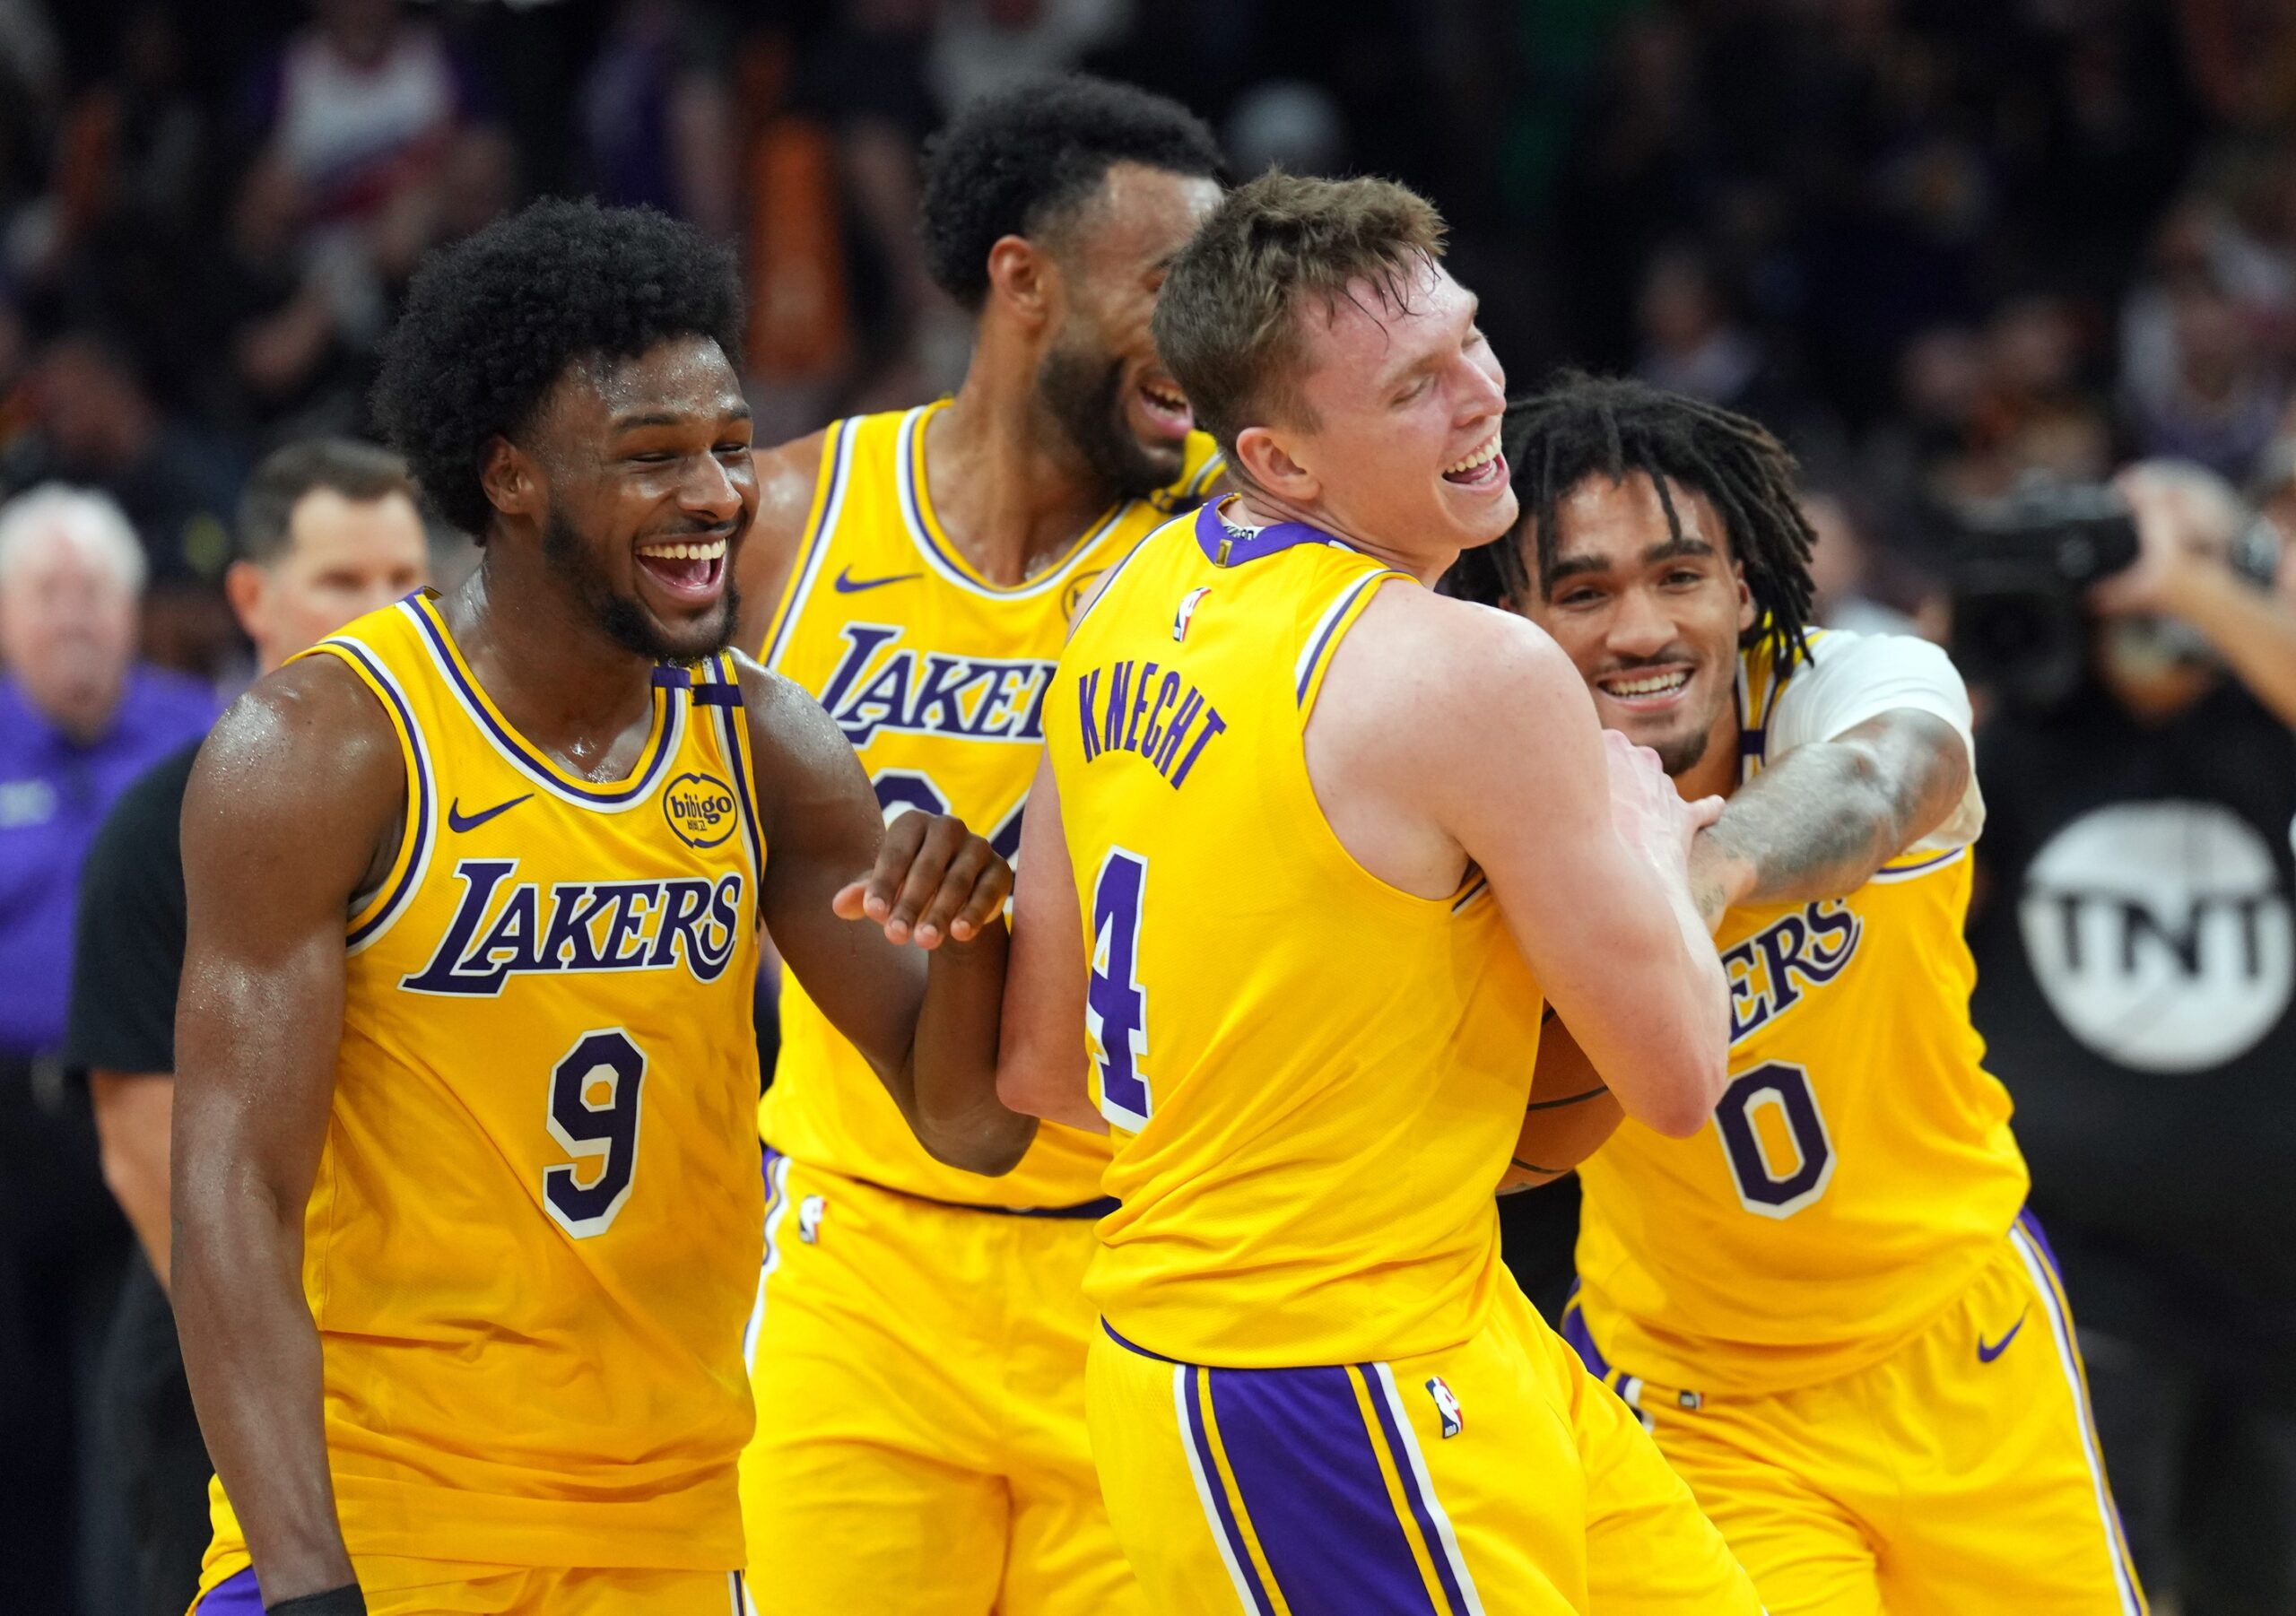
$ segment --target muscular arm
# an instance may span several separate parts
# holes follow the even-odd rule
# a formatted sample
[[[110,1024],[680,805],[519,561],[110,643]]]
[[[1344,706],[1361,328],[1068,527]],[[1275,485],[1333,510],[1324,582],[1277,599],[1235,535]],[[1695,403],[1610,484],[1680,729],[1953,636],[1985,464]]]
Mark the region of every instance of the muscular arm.
[[[789,682],[745,664],[743,670],[744,703],[760,778],[761,815],[770,852],[761,895],[766,922],[784,961],[834,1026],[867,1057],[927,1152],[952,1165],[993,1177],[1016,1166],[1034,1134],[1037,1120],[1011,1111],[997,1099],[996,1076],[1008,941],[1002,915],[1003,866],[976,837],[917,861],[909,882],[883,904],[868,899],[868,924],[854,923],[865,913],[862,889],[889,837],[876,798],[853,750],[812,698]],[[891,835],[900,839],[925,831],[945,844],[962,834],[954,821],[909,814]]]
[[[1779,903],[1842,896],[1862,887],[1879,868],[1946,821],[1967,791],[1971,764],[1967,749],[1954,726],[1928,712],[1907,708],[1878,715],[1831,741],[1796,747],[1733,795],[1718,822],[1700,833],[1692,850],[1692,875],[1701,911],[1710,928],[1735,904]]]
[[[998,1097],[1013,1109],[1104,1134],[1109,1125],[1091,1099],[1085,1034],[1087,961],[1083,939],[1080,904],[1065,840],[1055,775],[1048,754],[1041,759],[1024,810],[1014,905],[1012,960],[1004,1004],[998,1076]]]
[[[818,432],[777,447],[756,451],[753,456],[760,494],[759,510],[738,553],[736,578],[740,609],[735,643],[738,649],[753,656],[759,653],[804,538],[827,433]]]
[[[1340,646],[1309,727],[1309,772],[1341,839],[1376,873],[1426,896],[1435,869],[1455,877],[1467,860],[1483,869],[1521,954],[1629,1116],[1671,1135],[1695,1133],[1718,1100],[1726,1078],[1727,986],[1691,895],[1678,854],[1631,844],[1614,819],[1610,760],[1585,682],[1549,637],[1522,620],[1407,587],[1385,587]],[[1686,812],[1660,776],[1671,812]]]
[[[264,1595],[270,1603],[351,1584],[354,1577],[337,1522],[323,1434],[320,1343],[302,1289],[303,1216],[327,1127],[344,994],[344,914],[387,846],[395,845],[404,786],[400,752],[386,718],[345,668],[317,658],[270,676],[225,714],[202,751],[184,804],[183,847],[187,907],[187,953],[178,1014],[173,1154],[173,1299],[189,1378],[207,1445],[243,1525]]]

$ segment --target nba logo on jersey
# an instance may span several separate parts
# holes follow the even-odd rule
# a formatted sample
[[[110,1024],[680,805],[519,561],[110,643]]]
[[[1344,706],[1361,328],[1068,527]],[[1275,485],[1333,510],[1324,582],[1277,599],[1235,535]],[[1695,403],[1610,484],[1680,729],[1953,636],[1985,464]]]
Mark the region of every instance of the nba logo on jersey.
[[[1194,616],[1202,602],[1210,593],[1209,586],[1199,586],[1190,591],[1181,601],[1176,613],[1172,633],[1173,639],[1177,642],[1184,641]]]
[[[1431,1377],[1424,1384],[1436,1405],[1441,1421],[1441,1437],[1447,1439],[1458,1435],[1463,1429],[1463,1415],[1459,1402],[1441,1377]]]
[[[798,1232],[801,1242],[811,1245],[818,1243],[822,1221],[825,1213],[825,1199],[818,1195],[806,1195],[800,1203],[798,1211]]]

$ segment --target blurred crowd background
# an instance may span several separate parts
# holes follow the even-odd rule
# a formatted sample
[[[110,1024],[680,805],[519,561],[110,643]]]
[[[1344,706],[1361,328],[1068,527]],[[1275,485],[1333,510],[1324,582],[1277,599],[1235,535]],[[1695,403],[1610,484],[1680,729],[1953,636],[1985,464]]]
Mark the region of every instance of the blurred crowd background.
[[[1947,568],[1930,501],[1999,497],[2032,474],[2087,484],[2138,458],[2188,461],[2221,476],[2242,501],[2225,533],[2258,516],[2296,543],[2296,5],[2279,0],[0,0],[0,500],[54,481],[107,493],[131,523],[142,568],[98,568],[141,600],[117,627],[175,701],[169,735],[192,734],[257,665],[225,592],[243,482],[266,453],[317,434],[362,434],[378,343],[421,255],[539,194],[658,206],[738,247],[750,289],[747,378],[761,443],[952,389],[963,372],[968,324],[927,280],[913,227],[919,147],[955,105],[1025,74],[1082,66],[1175,95],[1214,123],[1239,175],[1265,167],[1393,175],[1432,196],[1452,224],[1453,261],[1518,390],[1561,364],[1627,372],[1757,415],[1801,456],[1819,543],[1820,617],[1837,626],[1947,633]],[[2296,1283],[2209,1277],[2176,1290],[2181,1248],[2132,1255],[2102,1229],[2074,1300],[2106,1325],[2092,1368],[2176,1393],[2117,1407],[2115,1479],[2144,1499],[2146,1575],[2187,1612],[2296,1610],[2288,1546],[2296,1505]],[[62,1013],[57,892],[87,841],[24,837],[65,807],[109,800],[18,706],[73,728],[26,679],[112,632],[103,602],[15,567],[0,542],[0,1100],[45,1114],[83,1104],[50,1059]],[[2284,719],[2220,713],[2196,694],[2199,746],[2257,760],[2216,795],[2267,832],[2262,886],[2241,899],[2250,976],[2222,986],[2250,1035],[2187,1058],[2123,1050],[2127,1073],[2207,1073],[2291,1052],[2288,832],[2296,786]],[[0,1162],[0,1244],[25,1247],[64,1190],[47,1134],[37,1168]],[[1552,1280],[1568,1258],[1568,1187],[1509,1212],[1526,1281]],[[103,1610],[107,1533],[126,1530],[94,1461],[79,1486],[87,1610]],[[102,1264],[131,1261],[125,1228],[74,1230],[65,1249],[80,1313],[100,1314]],[[2112,1056],[2113,1014],[2070,1011],[2057,982],[2046,995],[2085,1056]],[[2187,933],[2147,920],[2194,974],[2206,942],[2205,891]],[[2051,1013],[2031,991],[1995,999],[1993,1038]],[[434,530],[433,575],[451,579],[468,547]],[[2136,1321],[2170,1304],[2186,1322],[2168,1348]],[[2248,1139],[2296,1137],[2296,1100]],[[2116,899],[2130,973],[2144,929]],[[2007,836],[2023,806],[1988,786]]]
[[[1787,435],[1853,525],[1828,586],[1918,607],[1923,556],[1894,516],[1913,486],[1998,491],[2027,466],[2092,479],[2131,453],[2190,456],[2245,484],[2296,466],[2285,419],[2296,309],[2296,10],[2274,0],[256,0],[218,8],[170,0],[0,0],[0,488],[61,476],[117,495],[152,560],[145,645],[161,662],[213,676],[230,668],[235,636],[217,591],[237,483],[265,448],[299,434],[359,428],[376,343],[420,254],[535,194],[577,191],[669,209],[742,248],[752,292],[748,368],[763,440],[806,430],[839,412],[927,397],[961,374],[965,329],[925,277],[911,225],[918,144],[964,97],[1032,71],[1083,65],[1175,94],[1216,123],[1238,167],[1389,173],[1433,195],[1453,224],[1460,278],[1484,292],[1492,340],[1518,381],[1563,361],[1623,369],[1754,412]]]

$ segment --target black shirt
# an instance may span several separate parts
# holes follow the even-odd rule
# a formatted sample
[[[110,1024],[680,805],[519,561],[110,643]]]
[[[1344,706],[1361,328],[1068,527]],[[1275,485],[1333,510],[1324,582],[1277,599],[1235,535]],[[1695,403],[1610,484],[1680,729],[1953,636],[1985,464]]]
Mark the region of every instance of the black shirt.
[[[2193,1306],[2292,1343],[2296,1337],[2296,737],[2243,690],[2229,683],[2162,725],[2143,726],[2102,691],[2089,691],[2045,717],[2007,711],[1987,725],[1978,743],[1989,817],[1981,844],[1986,898],[1970,929],[1979,970],[1973,1016],[2016,1106],[2016,1132],[2034,1171],[2034,1203],[2053,1236],[2103,1255],[2123,1275],[2143,1272],[2190,1292]],[[2092,1313],[2091,1299],[2074,1290],[2075,1308]]]
[[[163,759],[137,778],[117,800],[96,836],[82,873],[64,1058],[73,1069],[135,1073],[172,1073],[174,1016],[186,943],[186,903],[179,831],[182,804],[198,745],[196,742]]]

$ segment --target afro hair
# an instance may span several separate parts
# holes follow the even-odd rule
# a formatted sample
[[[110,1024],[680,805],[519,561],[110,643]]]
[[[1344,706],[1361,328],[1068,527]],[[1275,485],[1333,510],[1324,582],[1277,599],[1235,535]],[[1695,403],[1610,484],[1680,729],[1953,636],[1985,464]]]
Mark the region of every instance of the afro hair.
[[[934,281],[967,309],[977,312],[987,300],[989,249],[1002,236],[1039,234],[1093,193],[1112,164],[1126,161],[1187,177],[1222,178],[1224,169],[1218,143],[1206,125],[1177,101],[1135,88],[1082,74],[1031,79],[967,103],[926,148],[919,224]]]
[[[516,439],[569,365],[592,356],[633,358],[675,336],[704,335],[738,363],[744,299],[734,257],[698,231],[652,210],[603,208],[589,201],[544,200],[430,256],[413,278],[402,315],[387,339],[373,399],[376,421],[407,462],[431,506],[454,527],[483,540],[492,512],[479,475],[488,443],[496,436]]]

